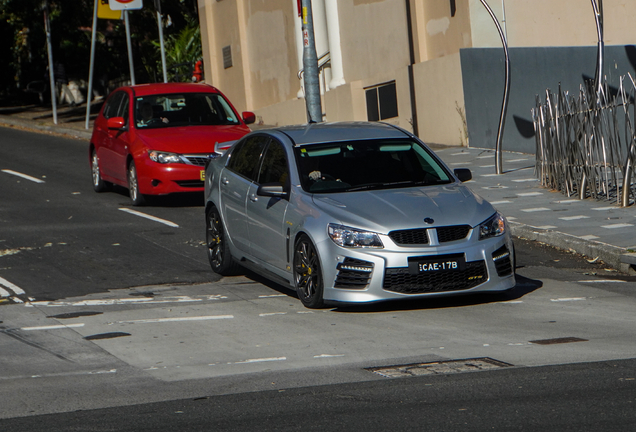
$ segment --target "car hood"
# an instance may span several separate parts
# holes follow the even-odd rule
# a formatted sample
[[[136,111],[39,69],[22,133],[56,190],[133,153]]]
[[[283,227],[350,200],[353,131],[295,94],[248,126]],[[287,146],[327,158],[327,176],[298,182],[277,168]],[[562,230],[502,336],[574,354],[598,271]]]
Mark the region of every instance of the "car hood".
[[[249,132],[249,128],[242,125],[236,125],[232,126],[202,126],[170,127],[162,128],[137,130],[137,139],[150,149],[168,152],[181,153],[209,153],[213,152],[215,143],[237,140]]]
[[[332,218],[333,222],[387,234],[390,230],[426,227],[433,227],[469,224],[472,228],[484,221],[495,212],[492,205],[463,185],[454,184],[450,185],[413,188],[377,190],[325,195],[315,194],[313,198],[315,205]],[[424,222],[425,217],[435,221],[430,224]]]

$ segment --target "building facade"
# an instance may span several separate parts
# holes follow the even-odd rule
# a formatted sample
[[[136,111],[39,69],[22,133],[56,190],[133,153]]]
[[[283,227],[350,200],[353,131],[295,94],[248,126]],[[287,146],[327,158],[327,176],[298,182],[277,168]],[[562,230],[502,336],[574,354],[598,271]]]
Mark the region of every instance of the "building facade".
[[[480,0],[312,0],[316,49],[319,60],[323,116],[326,121],[359,120],[382,120],[416,132],[423,140],[433,143],[491,148],[495,145],[504,85],[504,57],[500,35],[491,16]],[[307,120],[302,77],[302,35],[297,0],[198,0],[206,80],[226,93],[240,110],[254,110],[261,125],[279,125],[303,123]],[[533,152],[534,142],[530,112],[535,105],[536,97],[559,85],[576,92],[586,79],[594,77],[598,37],[595,16],[591,0],[486,0],[502,27],[510,52],[511,78],[510,102],[504,138],[507,149]],[[629,73],[634,76],[636,32],[632,23],[636,13],[636,2],[628,0],[603,0],[604,39],[606,46],[605,74],[611,81]]]

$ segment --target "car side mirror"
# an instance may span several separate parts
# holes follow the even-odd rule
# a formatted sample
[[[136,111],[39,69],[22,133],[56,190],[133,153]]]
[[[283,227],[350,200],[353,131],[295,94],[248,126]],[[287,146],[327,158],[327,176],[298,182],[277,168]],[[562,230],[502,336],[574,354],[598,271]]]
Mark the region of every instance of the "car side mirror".
[[[265,183],[267,184],[262,184],[258,186],[257,193],[258,196],[271,197],[275,197],[285,199],[287,199],[289,194],[285,191],[284,186],[280,183]]]
[[[472,178],[472,174],[470,170],[471,169],[463,168],[458,168],[454,170],[454,172],[455,176],[462,182],[470,181]]]
[[[121,130],[126,130],[125,118],[121,117],[112,117],[107,120],[107,125],[108,129]]]
[[[251,124],[255,123],[256,117],[254,113],[249,111],[243,111],[242,114],[243,121],[247,124]]]

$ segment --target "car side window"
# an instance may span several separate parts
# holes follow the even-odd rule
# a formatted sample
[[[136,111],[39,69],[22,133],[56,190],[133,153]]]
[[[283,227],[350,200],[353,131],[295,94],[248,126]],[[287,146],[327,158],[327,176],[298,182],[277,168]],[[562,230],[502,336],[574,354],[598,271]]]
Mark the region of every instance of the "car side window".
[[[110,97],[106,103],[103,114],[106,119],[113,117],[116,117],[123,97],[125,96],[125,92],[120,91],[116,93],[111,97]]]
[[[257,167],[262,153],[268,138],[264,136],[252,136],[241,143],[233,151],[230,157],[227,167],[231,170],[252,181],[256,181],[257,171]]]
[[[289,171],[286,152],[282,144],[276,141],[272,141],[267,148],[260,169],[258,179],[258,183],[262,184],[269,183],[280,183],[286,188],[289,186]]]
[[[123,117],[125,121],[126,125],[128,123],[129,101],[129,97],[127,93],[123,93],[123,96],[116,115],[118,117]]]

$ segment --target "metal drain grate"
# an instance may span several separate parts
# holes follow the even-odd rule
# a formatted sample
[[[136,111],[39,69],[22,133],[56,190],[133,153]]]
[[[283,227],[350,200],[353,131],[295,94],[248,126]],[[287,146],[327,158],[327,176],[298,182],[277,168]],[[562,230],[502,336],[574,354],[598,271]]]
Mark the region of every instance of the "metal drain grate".
[[[382,367],[368,368],[366,369],[383,376],[391,378],[415,376],[428,375],[436,375],[458,373],[488,370],[496,369],[504,367],[509,367],[514,365],[489,358],[475,358],[473,359],[453,360],[437,362],[423,363]]]
[[[588,341],[587,339],[583,339],[575,337],[566,337],[562,338],[559,338],[540,340],[529,341],[530,343],[544,345],[559,344],[577,342],[581,342]]]

